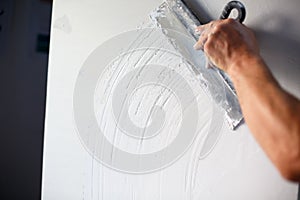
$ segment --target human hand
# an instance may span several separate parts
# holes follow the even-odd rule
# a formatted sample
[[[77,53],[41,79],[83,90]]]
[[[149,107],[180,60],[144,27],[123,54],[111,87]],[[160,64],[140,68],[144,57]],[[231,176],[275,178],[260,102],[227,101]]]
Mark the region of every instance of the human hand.
[[[196,28],[196,32],[201,33],[200,37],[194,48],[198,50],[202,49],[206,54],[209,60],[216,66],[226,72],[234,65],[242,61],[246,58],[259,56],[259,48],[255,37],[253,32],[248,28],[234,19],[227,19],[221,20],[213,21],[205,25],[200,26]]]

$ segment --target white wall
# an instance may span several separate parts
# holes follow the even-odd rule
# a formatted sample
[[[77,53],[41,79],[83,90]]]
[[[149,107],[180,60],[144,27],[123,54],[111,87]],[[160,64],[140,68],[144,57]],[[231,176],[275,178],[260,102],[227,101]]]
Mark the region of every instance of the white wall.
[[[104,42],[115,35],[135,28],[144,22],[144,27],[148,22],[148,13],[159,5],[161,1],[144,0],[101,1],[95,0],[85,1],[75,0],[71,1],[57,0],[54,4],[52,22],[50,56],[48,79],[47,108],[46,120],[43,179],[43,199],[186,199],[271,199],[296,199],[298,186],[282,179],[277,171],[252,137],[246,125],[244,125],[234,132],[229,130],[228,126],[224,125],[221,130],[221,135],[212,152],[204,159],[200,159],[198,151],[203,142],[201,136],[183,156],[170,166],[152,173],[138,174],[125,173],[106,167],[96,160],[94,151],[90,155],[79,136],[74,122],[73,95],[78,73],[80,77],[85,71],[80,71],[84,62],[91,53]],[[268,10],[267,15],[271,15],[269,4],[256,5],[245,2],[248,12],[246,23],[257,28],[264,27],[263,33],[259,34],[262,43],[263,53],[274,72],[284,86],[299,95],[299,81],[295,75],[279,67],[283,66],[292,69],[299,74],[298,68],[293,63],[298,63],[295,51],[297,47],[296,40],[292,46],[288,45],[291,38],[298,36],[296,31],[284,33],[289,36],[287,40],[272,29],[276,24],[276,20],[266,27],[262,19],[267,20],[267,16],[263,14],[253,14],[265,6]],[[203,1],[202,8],[214,18],[217,18],[224,5],[225,1]],[[271,57],[275,52],[280,54],[281,50],[293,57]],[[290,13],[282,11],[279,16],[277,20],[285,19]],[[274,48],[268,48],[268,45],[279,45],[278,50]],[[110,54],[109,50],[101,55],[104,57]],[[114,120],[107,120],[108,124]],[[291,9],[296,10],[294,7],[290,5]],[[108,128],[108,132],[114,131]],[[85,96],[85,91],[81,94]]]

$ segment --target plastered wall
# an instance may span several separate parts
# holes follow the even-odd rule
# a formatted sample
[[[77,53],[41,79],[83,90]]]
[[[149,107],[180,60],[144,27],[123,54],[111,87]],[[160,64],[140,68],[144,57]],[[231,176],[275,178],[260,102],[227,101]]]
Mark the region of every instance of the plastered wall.
[[[140,80],[159,80],[168,77],[174,78],[176,73],[188,80],[193,80],[193,75],[183,70],[182,59],[177,60],[159,51],[162,47],[167,48],[160,34],[151,39],[150,34],[143,35],[142,27],[149,27],[149,13],[155,8],[160,5],[161,1],[144,0],[102,1],[96,0],[86,1],[76,0],[72,1],[56,0],[54,4],[52,19],[49,64],[45,130],[42,198],[46,200],[51,199],[152,199],[255,199],[260,200],[273,199],[296,199],[298,186],[282,179],[278,172],[253,138],[246,125],[241,126],[237,131],[231,131],[226,124],[219,123],[214,125],[221,128],[206,158],[199,156],[207,135],[208,124],[215,124],[210,119],[211,112],[209,104],[205,104],[205,98],[199,93],[197,100],[204,112],[197,112],[202,117],[190,116],[188,124],[192,125],[195,118],[200,120],[203,125],[196,134],[196,140],[181,156],[169,165],[149,172],[128,170],[151,166],[153,162],[145,167],[143,153],[139,164],[119,155],[117,150],[101,151],[107,147],[92,130],[96,127],[91,123],[93,116],[78,115],[78,111],[83,114],[94,104],[101,109],[95,111],[101,128],[108,134],[120,134],[120,137],[112,137],[111,143],[131,152],[145,152],[149,146],[152,152],[157,150],[155,145],[146,145],[146,140],[135,142],[131,139],[123,142],[124,138],[128,137],[119,126],[109,126],[120,119],[102,114],[115,109],[108,107],[102,112],[100,103],[117,94],[113,100],[126,96],[127,86],[115,94],[110,88],[128,75],[141,63],[149,64],[153,56],[157,56],[156,65],[172,61],[173,68],[172,73],[159,73],[155,70],[140,70],[135,77],[146,77]],[[277,19],[272,18],[271,1],[262,5],[245,2],[248,13],[245,24],[254,27],[258,34],[263,55],[282,85],[299,96],[299,81],[296,76],[299,72],[297,53],[297,31],[285,32],[281,22],[288,17],[289,12],[278,9]],[[117,60],[112,60],[112,68],[107,65],[98,65],[98,61],[109,60],[111,53],[117,50],[124,51],[127,42],[124,37],[131,41],[130,46],[142,47],[143,41],[157,50],[150,56],[132,50],[128,57],[116,56]],[[193,6],[201,11],[201,18],[216,19],[223,8],[225,1],[192,1]],[[157,94],[157,90],[145,90],[141,87],[137,87],[133,96],[128,102],[133,102],[133,107],[147,104],[154,108],[151,98]],[[176,133],[181,118],[169,125],[170,133]],[[100,70],[104,71],[97,82],[98,86],[92,91],[90,87]],[[174,105],[166,107],[166,116],[177,109],[175,94]],[[85,102],[84,98],[95,91],[95,101]],[[288,6],[296,12],[297,0]],[[168,157],[154,157],[154,161],[165,161]],[[134,118],[138,124],[145,116]],[[175,79],[173,82],[177,89],[181,87]],[[268,11],[255,13],[259,10],[263,10],[264,5]],[[187,137],[182,137],[180,143],[184,144]],[[112,159],[113,163],[107,163],[104,159]],[[126,165],[126,170],[120,167],[119,163]],[[190,129],[186,128],[186,136],[190,134]],[[161,86],[153,81],[150,85]],[[121,71],[116,71],[122,62]],[[78,92],[78,83],[83,87]],[[167,137],[166,146],[172,137]],[[201,90],[191,87],[195,92]],[[83,127],[81,122],[87,122]],[[112,43],[117,46],[111,48]],[[173,154],[176,150],[167,153]],[[115,80],[109,85],[111,79]],[[185,87],[182,91],[188,91]],[[137,56],[132,56],[137,52]]]

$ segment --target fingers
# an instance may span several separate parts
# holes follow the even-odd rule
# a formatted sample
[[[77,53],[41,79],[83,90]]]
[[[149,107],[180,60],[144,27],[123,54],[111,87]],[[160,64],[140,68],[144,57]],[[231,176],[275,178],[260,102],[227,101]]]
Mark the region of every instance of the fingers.
[[[195,32],[198,34],[200,34],[207,28],[207,24],[203,25],[202,25],[195,28]]]
[[[214,66],[214,64],[210,61],[209,56],[206,56],[206,66],[205,67],[209,69],[209,68],[213,68]]]
[[[203,50],[204,45],[206,41],[202,39],[201,41],[200,38],[194,46],[194,49],[197,50]]]
[[[213,28],[215,25],[215,23],[219,23],[217,22],[221,20],[215,20],[217,21],[212,21],[208,23],[197,27],[195,30],[196,33],[201,33],[205,30],[210,29],[208,28]]]
[[[195,30],[196,33],[200,34],[199,40],[197,42],[194,46],[194,49],[199,50],[203,50],[205,44],[209,37],[210,37],[214,34],[213,31],[214,28],[216,23],[218,23],[218,21],[213,21],[209,23],[198,27]]]
[[[224,20],[213,21],[205,25],[197,27],[195,31],[196,33],[200,33],[199,39],[194,46],[195,50],[203,50],[207,58],[211,63],[207,62],[208,63],[207,67],[211,67],[213,65],[227,72],[228,66],[233,62],[240,56],[241,52],[246,54],[251,53],[251,54],[255,53],[259,54],[258,46],[253,33],[245,26],[237,21],[233,19],[226,19]]]

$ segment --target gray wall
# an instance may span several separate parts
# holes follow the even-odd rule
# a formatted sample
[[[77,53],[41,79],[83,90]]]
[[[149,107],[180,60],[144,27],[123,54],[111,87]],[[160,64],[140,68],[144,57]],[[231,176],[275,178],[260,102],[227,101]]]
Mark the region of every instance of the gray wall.
[[[1,173],[0,184],[0,199],[40,199],[41,168],[42,164],[42,154],[45,98],[47,66],[48,57],[47,53],[35,53],[36,37],[40,29],[38,23],[43,23],[46,29],[50,24],[51,4],[43,3],[38,0],[0,0],[0,8],[5,11],[0,17],[0,24],[3,28],[0,32],[0,85],[1,89],[0,118],[1,123],[0,130],[1,137],[0,142],[0,155],[1,159],[0,169]],[[43,7],[40,11],[47,12],[44,14],[50,18],[42,19],[39,17],[39,6]],[[48,7],[45,11],[44,6]],[[36,21],[38,19],[43,21]]]

